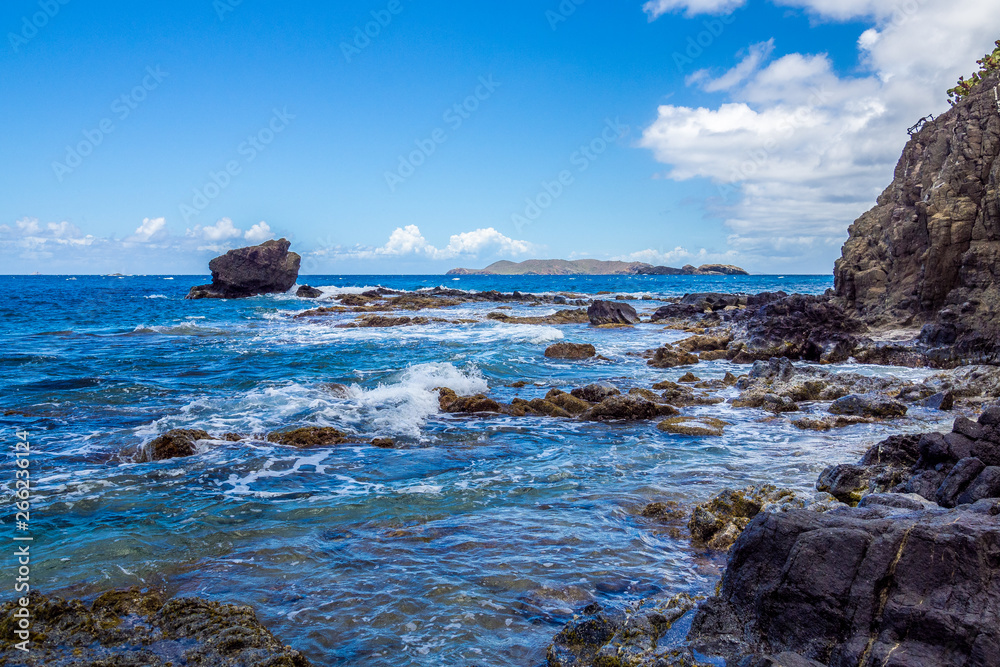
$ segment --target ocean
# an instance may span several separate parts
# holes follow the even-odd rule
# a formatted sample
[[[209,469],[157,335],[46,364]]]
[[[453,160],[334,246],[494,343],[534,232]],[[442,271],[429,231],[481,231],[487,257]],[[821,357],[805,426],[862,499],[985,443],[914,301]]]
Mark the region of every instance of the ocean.
[[[731,423],[723,437],[688,438],[657,431],[655,422],[593,423],[544,417],[474,416],[439,413],[436,387],[450,387],[460,394],[486,393],[503,402],[606,380],[625,390],[694,372],[704,380],[749,370],[725,361],[703,362],[692,368],[653,369],[637,353],[686,336],[650,323],[627,329],[511,324],[485,318],[499,303],[465,303],[429,315],[474,322],[386,328],[336,328],[356,316],[347,313],[312,321],[291,316],[320,304],[285,294],[232,301],[183,299],[190,287],[208,281],[202,276],[5,276],[3,284],[0,417],[7,445],[0,485],[6,498],[14,488],[14,431],[27,431],[32,443],[32,587],[47,594],[89,598],[109,589],[135,586],[252,605],[267,627],[318,665],[540,665],[551,637],[589,601],[618,604],[665,593],[713,591],[725,557],[693,547],[688,537],[638,514],[651,501],[702,502],[726,487],[765,482],[808,492],[825,465],[855,461],[867,446],[890,433],[927,430],[947,423],[947,414],[915,408],[903,423],[858,425],[825,433],[802,431],[761,411],[721,405],[684,408],[685,414],[719,417]],[[333,276],[299,277],[328,296],[383,287],[413,291],[441,286],[463,290],[626,295],[647,316],[663,299],[694,291],[821,293],[833,285],[830,276],[498,276]],[[173,427],[259,436],[242,442],[216,442],[191,457],[137,465],[128,453]],[[302,451],[265,443],[263,433],[303,425],[333,426],[350,433],[395,439],[396,450],[356,445]],[[543,357],[546,346],[559,341],[592,343],[605,360],[563,361]],[[919,379],[931,370],[843,365],[835,368]],[[510,315],[546,314],[565,306],[511,304]],[[3,513],[4,529],[12,534],[14,517]]]

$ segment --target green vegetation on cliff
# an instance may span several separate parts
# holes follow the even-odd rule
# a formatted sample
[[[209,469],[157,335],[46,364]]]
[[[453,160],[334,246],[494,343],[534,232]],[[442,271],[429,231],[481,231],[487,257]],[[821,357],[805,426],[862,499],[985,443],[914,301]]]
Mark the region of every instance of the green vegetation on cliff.
[[[953,105],[969,95],[974,87],[981,83],[984,78],[993,72],[1000,71],[1000,39],[995,42],[996,47],[993,52],[985,55],[982,59],[976,61],[981,66],[979,71],[973,74],[969,80],[965,80],[964,77],[960,77],[956,87],[948,90],[949,99]]]

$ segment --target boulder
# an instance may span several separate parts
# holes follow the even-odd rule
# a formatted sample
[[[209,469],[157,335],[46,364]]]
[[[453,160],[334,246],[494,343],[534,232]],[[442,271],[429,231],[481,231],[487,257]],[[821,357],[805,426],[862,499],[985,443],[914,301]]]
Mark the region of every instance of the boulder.
[[[300,298],[305,298],[312,299],[319,298],[324,293],[320,290],[308,285],[301,285],[296,292],[296,296]]]
[[[579,417],[586,421],[630,420],[646,420],[661,416],[669,416],[677,414],[676,408],[665,404],[657,404],[637,396],[620,394],[607,397]]]
[[[653,352],[652,358],[647,363],[648,365],[657,368],[671,368],[681,366],[697,364],[700,360],[699,357],[689,352],[684,351],[667,344]]]
[[[571,395],[582,400],[592,403],[598,403],[602,401],[607,397],[620,394],[620,390],[609,384],[598,384],[594,383],[581,388],[576,388],[571,391]]]
[[[597,300],[588,308],[587,313],[590,323],[594,325],[629,325],[638,323],[640,319],[634,308],[627,303],[612,301]]]
[[[994,516],[1000,509],[995,501],[981,501],[968,510],[918,510],[877,505],[819,513],[792,509],[782,513],[760,512],[744,530],[732,548],[719,593],[700,606],[688,638],[701,652],[725,655],[729,664],[738,664],[743,656],[789,651],[831,667],[854,665],[883,665],[889,667],[995,665],[1000,654],[1000,580],[996,555],[1000,552],[1000,524]]]
[[[14,599],[0,607],[0,631],[4,636],[0,658],[6,664],[27,667],[75,667],[80,665],[164,667],[168,665],[269,665],[289,667],[309,667],[310,663],[301,653],[287,646],[259,622],[252,608],[195,598],[166,599],[156,591],[132,590],[104,592],[91,603],[45,596],[33,591],[28,595],[31,615],[29,651],[15,650],[15,630],[19,628],[18,603]]]
[[[549,346],[545,351],[544,356],[550,358],[570,360],[578,360],[591,358],[596,355],[596,350],[594,346],[590,344],[581,344],[565,342],[560,342]]]
[[[561,408],[572,415],[578,415],[583,413],[592,407],[590,403],[580,398],[557,389],[552,389],[545,395],[545,400]]]
[[[210,434],[203,430],[197,429],[173,429],[159,436],[142,448],[136,458],[137,462],[152,462],[193,455],[196,450],[195,443],[200,440],[208,440],[212,439]]]
[[[479,394],[471,396],[459,396],[449,388],[439,388],[439,406],[442,412],[449,413],[464,413],[468,414],[481,413],[501,413],[502,409],[499,403],[483,394]]]
[[[212,284],[192,287],[187,298],[191,299],[206,298],[244,298],[262,294],[287,292],[296,283],[301,259],[299,255],[289,251],[290,241],[283,239],[266,241],[260,245],[231,250],[224,255],[215,258],[208,264],[212,274]]]
[[[777,357],[829,363],[846,361],[858,344],[861,334],[867,330],[864,324],[827,296],[793,294],[765,304],[755,311],[745,325],[742,345],[733,358],[738,364]]]
[[[879,394],[871,393],[867,394],[853,394],[842,397],[834,401],[830,406],[829,410],[830,414],[880,418],[894,418],[904,416],[907,412],[907,407],[901,402]]]

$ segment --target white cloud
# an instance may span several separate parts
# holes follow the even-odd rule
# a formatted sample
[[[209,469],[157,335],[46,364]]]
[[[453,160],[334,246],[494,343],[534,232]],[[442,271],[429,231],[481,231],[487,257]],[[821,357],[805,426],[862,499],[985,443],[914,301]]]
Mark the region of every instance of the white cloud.
[[[211,243],[218,243],[233,239],[240,238],[243,234],[242,230],[236,227],[230,218],[224,217],[217,221],[215,225],[203,226],[198,225],[186,231],[186,236],[194,238],[199,238]]]
[[[686,15],[690,17],[699,14],[721,14],[728,13],[744,5],[746,0],[650,0],[643,5],[644,10],[649,16],[651,21],[666,13],[684,10]]]
[[[264,220],[252,226],[244,235],[244,237],[247,241],[258,244],[273,238],[273,233],[269,226]]]
[[[141,224],[135,231],[133,235],[127,239],[129,241],[143,243],[148,242],[163,235],[165,231],[164,229],[166,224],[165,218],[162,217],[158,218],[144,218]]]
[[[394,229],[385,245],[375,248],[358,247],[351,249],[344,249],[336,247],[322,249],[311,254],[320,257],[329,256],[337,258],[372,259],[384,257],[404,257],[408,256],[433,260],[445,260],[461,256],[472,257],[487,254],[491,256],[518,256],[532,251],[533,247],[530,243],[508,237],[493,228],[483,228],[452,235],[444,248],[438,248],[427,241],[417,225],[409,225]]]
[[[752,75],[758,71],[763,63],[769,58],[774,48],[774,38],[764,42],[751,45],[746,56],[734,67],[717,79],[704,81],[701,86],[706,92],[717,92],[731,89],[747,80]],[[693,77],[705,72],[705,69],[695,73]]]
[[[1000,33],[1000,3],[996,0],[915,0],[895,2],[876,0],[780,0],[784,4],[805,8],[817,17],[834,20],[867,18],[872,25],[860,34],[857,47],[864,69],[861,75],[839,76],[826,54],[790,53],[762,67],[766,49],[753,52],[728,74],[706,85],[707,74],[691,82],[726,92],[729,99],[712,108],[665,105],[658,109],[658,117],[644,132],[641,144],[669,167],[665,176],[677,181],[704,177],[719,185],[719,200],[712,206],[730,228],[729,247],[756,258],[786,259],[808,254],[827,259],[835,255],[851,221],[873,205],[878,194],[888,185],[907,136],[905,130],[921,116],[947,109],[946,92],[960,74],[968,74]]]

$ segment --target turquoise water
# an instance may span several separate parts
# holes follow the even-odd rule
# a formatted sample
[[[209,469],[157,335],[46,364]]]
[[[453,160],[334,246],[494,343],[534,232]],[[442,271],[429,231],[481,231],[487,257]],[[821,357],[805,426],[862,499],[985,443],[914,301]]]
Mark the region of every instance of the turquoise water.
[[[546,418],[476,417],[439,414],[435,387],[448,386],[461,393],[487,392],[504,402],[606,379],[624,390],[678,377],[689,369],[656,370],[634,354],[684,336],[651,324],[624,330],[506,324],[484,319],[498,304],[464,304],[431,315],[479,322],[384,329],[336,329],[351,313],[315,321],[290,317],[317,304],[281,294],[238,301],[185,301],[184,294],[204,277],[3,277],[0,420],[9,441],[15,429],[28,430],[36,447],[33,584],[46,593],[88,597],[110,588],[135,585],[253,605],[268,627],[319,665],[539,665],[548,641],[573,612],[593,600],[621,602],[663,592],[711,591],[723,561],[636,514],[650,500],[702,501],[724,486],[765,481],[807,490],[827,463],[852,461],[871,442],[901,425],[859,426],[828,434],[803,433],[785,421],[764,421],[765,413],[720,405],[685,409],[686,414],[719,416],[733,423],[722,438],[685,438],[661,433],[652,423],[596,424]],[[312,276],[299,278],[331,295],[378,285],[407,290],[444,286],[469,290],[629,294],[638,310],[651,313],[663,298],[691,291],[771,291],[821,293],[833,283],[829,277],[464,277]],[[362,445],[302,451],[251,441],[213,444],[194,457],[137,465],[124,454],[172,427],[253,434],[299,425],[328,425],[369,437],[390,436],[402,446],[390,451]],[[566,362],[544,358],[544,347],[559,340],[593,343],[608,361]],[[709,362],[693,369],[703,379],[747,371],[726,362]],[[923,429],[947,417],[918,410],[904,428]],[[554,307],[512,304],[511,315],[551,313]],[[0,486],[9,491],[14,475],[9,464]],[[350,386],[347,396],[330,391],[329,382]],[[911,377],[921,371],[880,369]],[[3,529],[12,532],[11,517],[3,516]]]

